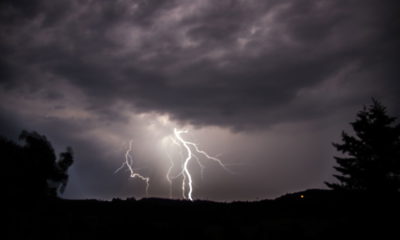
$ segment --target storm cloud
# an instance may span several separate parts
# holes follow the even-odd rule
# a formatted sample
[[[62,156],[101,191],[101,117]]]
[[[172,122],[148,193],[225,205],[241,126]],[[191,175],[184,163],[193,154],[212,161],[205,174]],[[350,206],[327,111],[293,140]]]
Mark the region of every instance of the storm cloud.
[[[322,139],[329,145],[334,131],[339,132],[362,105],[368,103],[371,97],[381,100],[395,115],[399,115],[400,90],[398,65],[400,24],[398,16],[400,2],[393,0],[350,0],[346,1],[278,0],[255,1],[249,0],[197,0],[153,1],[139,0],[97,1],[83,0],[67,1],[34,0],[30,1],[1,1],[0,6],[0,89],[2,134],[13,135],[21,128],[32,128],[47,132],[60,142],[81,142],[83,158],[103,158],[110,157],[101,146],[99,136],[125,140],[129,138],[124,128],[136,122],[134,129],[142,129],[137,119],[155,121],[153,116],[165,116],[180,125],[209,128],[214,127],[224,129],[231,134],[254,134],[260,131],[272,131],[276,137],[291,135],[276,131],[285,125],[292,129],[301,128],[316,134],[311,126],[321,126],[331,132],[309,139],[310,143]],[[286,139],[287,148],[295,151],[297,143]],[[294,139],[304,139],[303,133],[294,132]],[[141,116],[132,120],[132,115]]]

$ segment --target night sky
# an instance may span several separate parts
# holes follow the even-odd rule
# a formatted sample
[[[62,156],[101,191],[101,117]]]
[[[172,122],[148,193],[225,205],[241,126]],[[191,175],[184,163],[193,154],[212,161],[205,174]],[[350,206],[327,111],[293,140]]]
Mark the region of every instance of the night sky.
[[[390,115],[400,116],[399,50],[400,28],[400,4],[398,0],[259,0],[126,0],[106,1],[2,0],[0,6],[0,134],[15,140],[22,129],[37,131],[47,136],[59,153],[68,145],[75,150],[75,162],[69,171],[70,180],[63,198],[104,199],[135,197],[145,197],[145,185],[143,181],[130,178],[127,169],[114,173],[122,164],[129,141],[132,140],[135,170],[150,178],[149,197],[168,197],[169,187],[165,177],[169,164],[167,153],[179,158],[179,153],[172,148],[166,148],[162,143],[176,128],[190,130],[184,137],[195,142],[212,156],[218,156],[234,174],[227,172],[215,162],[202,159],[205,167],[203,179],[196,161],[191,162],[190,167],[194,181],[193,198],[225,201],[273,198],[285,193],[312,188],[325,188],[323,181],[332,181],[335,150],[330,143],[340,141],[341,130],[350,131],[349,122],[354,121],[356,113],[374,97],[387,106]],[[179,178],[174,181],[173,198],[182,198]]]

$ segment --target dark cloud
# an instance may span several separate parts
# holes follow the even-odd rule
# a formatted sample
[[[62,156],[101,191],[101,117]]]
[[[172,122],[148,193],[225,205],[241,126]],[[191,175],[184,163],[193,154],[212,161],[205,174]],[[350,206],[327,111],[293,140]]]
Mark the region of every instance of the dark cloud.
[[[398,48],[394,39],[398,38],[395,10],[398,6],[395,1],[388,1],[384,4],[377,1],[350,1],[346,2],[312,1],[266,1],[262,3],[235,1],[204,2],[154,1],[73,1],[68,4],[49,1],[31,1],[27,3],[3,2],[2,18],[30,19],[28,21],[3,21],[4,30],[2,42],[9,51],[3,58],[2,73],[6,81],[12,79],[14,72],[29,72],[34,65],[39,75],[48,73],[65,80],[85,91],[93,105],[100,103],[102,108],[111,106],[116,100],[128,101],[140,111],[152,111],[167,112],[177,119],[198,124],[243,127],[263,122],[267,125],[276,121],[268,114],[285,106],[290,121],[293,101],[304,101],[296,95],[300,89],[312,87],[332,77],[350,64],[358,64],[356,71],[366,71],[372,75],[384,74],[384,83],[396,84],[387,89],[399,89],[395,81]],[[27,82],[26,77],[14,77],[14,81]],[[368,94],[384,95],[376,91]],[[104,100],[111,104],[104,105]]]
[[[3,134],[12,135],[11,128],[24,127],[23,118],[35,116],[62,118],[72,129],[49,127],[41,120],[36,125],[50,132],[57,132],[61,135],[71,133],[70,140],[81,142],[72,132],[95,128],[99,123],[112,125],[114,121],[126,126],[129,112],[168,114],[174,121],[201,126],[217,126],[238,130],[250,130],[266,129],[283,123],[324,122],[338,115],[344,116],[368,102],[372,96],[382,100],[395,114],[399,115],[399,94],[400,90],[398,65],[400,25],[398,15],[400,5],[397,0],[335,1],[290,0],[246,1],[223,0],[219,1],[164,1],[134,0],[100,1],[81,0],[69,1],[36,0],[32,1],[1,1],[0,6],[0,84]],[[91,119],[93,125],[83,126],[77,123],[77,119]],[[87,147],[85,154],[89,155],[97,147]]]

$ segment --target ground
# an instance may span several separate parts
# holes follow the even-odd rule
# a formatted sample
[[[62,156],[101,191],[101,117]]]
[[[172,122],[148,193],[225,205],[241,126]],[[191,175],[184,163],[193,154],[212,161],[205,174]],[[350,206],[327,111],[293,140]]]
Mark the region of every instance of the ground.
[[[378,197],[370,194],[351,194],[341,193],[325,190],[309,190],[304,192],[289,194],[273,200],[266,200],[254,202],[243,202],[221,203],[205,201],[189,201],[158,199],[153,198],[140,200],[130,199],[125,200],[115,199],[111,201],[83,200],[69,200],[55,199],[34,203],[14,202],[6,211],[6,239],[135,239],[139,238],[152,239],[307,239],[352,239],[370,238],[387,239],[397,233],[397,223],[392,216],[398,216],[400,212],[398,204],[400,196],[394,195]]]

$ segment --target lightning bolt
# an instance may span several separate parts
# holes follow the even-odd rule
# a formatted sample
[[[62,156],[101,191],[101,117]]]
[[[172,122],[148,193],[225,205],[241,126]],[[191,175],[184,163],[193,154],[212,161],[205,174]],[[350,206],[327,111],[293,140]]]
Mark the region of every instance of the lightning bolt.
[[[133,178],[138,178],[143,181],[146,182],[146,198],[148,195],[149,183],[150,179],[149,177],[145,177],[140,174],[135,172],[132,166],[133,166],[132,147],[132,140],[130,140],[129,143],[129,147],[125,153],[125,160],[122,164],[114,173],[114,174],[118,172],[126,166],[130,172],[130,177]]]
[[[173,135],[171,135],[167,138],[163,138],[162,142],[163,144],[170,143],[166,147],[173,145],[177,147],[181,161],[178,165],[172,156],[176,157],[176,155],[171,156],[171,152],[166,151],[166,154],[170,164],[165,177],[169,184],[169,197],[172,198],[173,190],[173,180],[181,176],[182,177],[181,190],[183,199],[187,199],[193,202],[193,178],[190,169],[190,163],[193,158],[200,168],[201,179],[203,178],[205,167],[200,160],[207,159],[215,162],[226,171],[233,174],[234,172],[227,168],[225,164],[216,156],[211,156],[205,151],[199,148],[199,146],[195,143],[184,139],[182,135],[188,133],[188,130],[180,130],[174,127]],[[134,164],[132,141],[129,141],[129,146],[125,153],[125,160],[119,168],[113,173],[117,173],[125,167],[129,170],[131,178],[138,178],[146,183],[146,196],[148,196],[148,191],[150,183],[150,178],[142,175],[135,171],[139,170],[132,167]],[[179,169],[179,172],[174,177],[173,173]],[[166,142],[163,140],[170,140]],[[176,148],[171,150],[175,151]]]
[[[192,198],[193,190],[193,179],[191,174],[189,170],[189,163],[192,158],[195,158],[200,167],[201,172],[201,176],[203,176],[204,165],[202,165],[199,158],[196,154],[199,154],[210,160],[214,161],[218,164],[225,170],[231,173],[234,173],[226,167],[219,158],[211,156],[206,152],[200,149],[199,149],[198,145],[192,142],[185,140],[182,136],[182,134],[188,133],[188,130],[179,130],[174,127],[174,138],[171,138],[171,141],[175,144],[181,147],[182,145],[185,150],[187,154],[185,159],[182,165],[182,171],[178,175],[183,175],[182,186],[182,195],[184,199],[188,199],[193,202],[193,196]],[[168,171],[167,180],[171,182],[171,178],[169,176],[170,171]],[[188,191],[186,196],[185,194],[186,190],[185,187],[188,186]]]
[[[192,152],[187,141],[184,140],[181,136],[182,133],[187,133],[187,130],[177,130],[175,127],[174,132],[174,134],[176,138],[183,146],[186,150],[187,152],[187,156],[183,164],[183,173],[184,178],[182,182],[182,191],[184,199],[185,197],[185,190],[186,178],[187,178],[189,190],[188,195],[188,199],[192,201],[192,193],[193,189],[192,184],[192,177],[189,170],[188,169],[188,164],[192,157]]]
[[[216,157],[213,157],[209,155],[204,151],[199,149],[197,145],[197,144],[189,142],[188,144],[192,145],[195,149],[197,153],[199,153],[203,155],[208,159],[212,160],[218,163],[222,168],[228,172],[233,173],[231,174],[235,173],[233,172],[224,165],[221,160]],[[205,167],[198,161],[199,164],[202,169]],[[196,155],[196,159],[198,159],[197,157]]]

